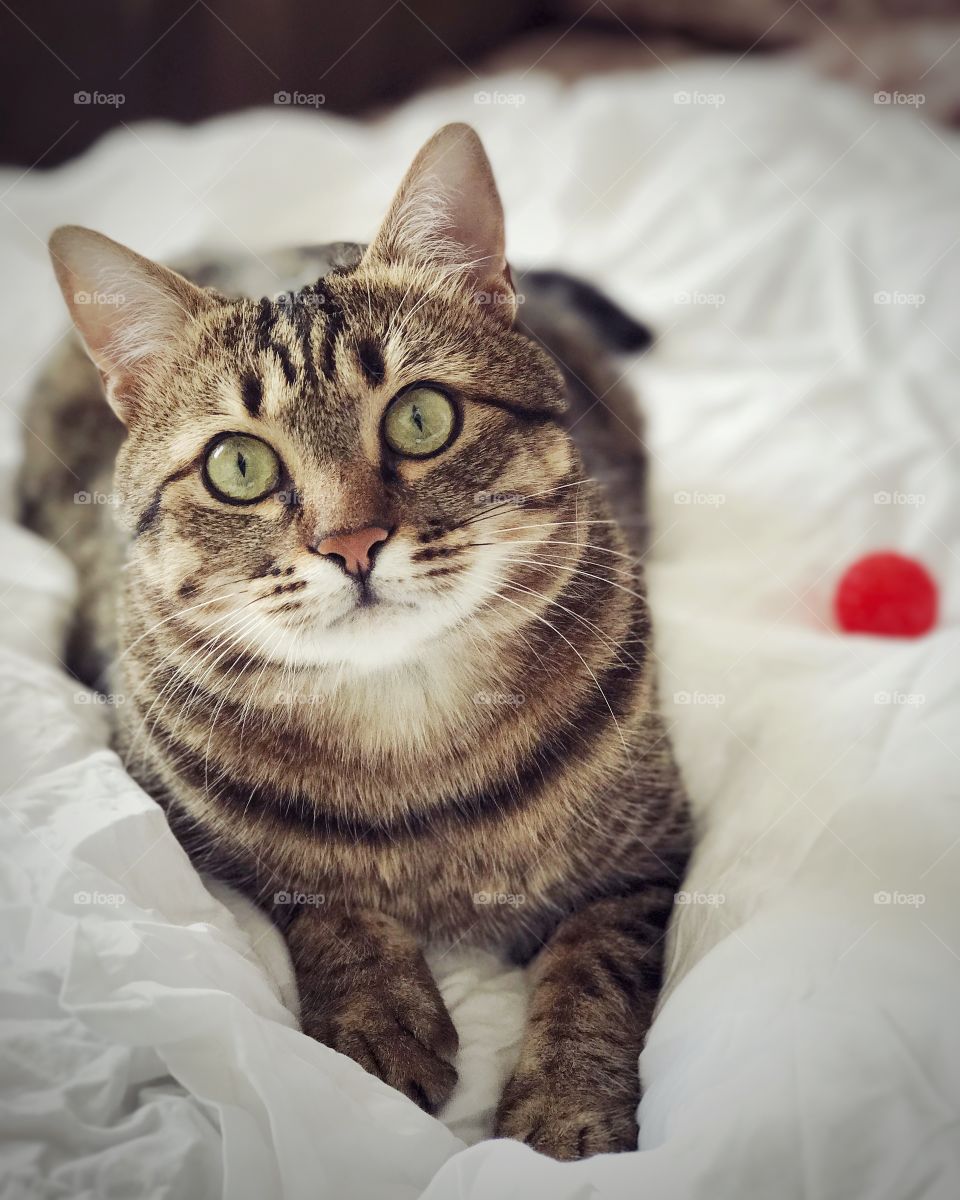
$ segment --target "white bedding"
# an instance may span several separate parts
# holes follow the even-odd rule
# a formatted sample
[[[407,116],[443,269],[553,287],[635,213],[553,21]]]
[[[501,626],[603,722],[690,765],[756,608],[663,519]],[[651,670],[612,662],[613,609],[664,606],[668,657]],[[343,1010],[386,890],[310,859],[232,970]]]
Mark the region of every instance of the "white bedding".
[[[277,935],[241,901],[206,889],[167,830],[162,815],[105,748],[106,712],[65,676],[56,659],[72,582],[62,557],[7,521],[0,532],[0,814],[3,854],[0,1196],[317,1200],[575,1200],[640,1196],[720,1200],[960,1196],[960,750],[958,397],[960,140],[915,115],[812,80],[799,65],[750,61],[588,81],[567,92],[542,77],[502,78],[420,98],[374,126],[282,108],[230,117],[186,131],[160,124],[116,132],[81,160],[52,172],[1,172],[3,511],[18,452],[18,410],[40,357],[66,327],[42,242],[58,222],[86,223],[155,256],[173,256],[198,244],[235,248],[370,235],[413,151],[438,124],[471,120],[485,138],[504,193],[514,260],[563,266],[593,277],[662,332],[655,351],[629,368],[649,413],[657,539],[648,571],[667,710],[704,833],[676,924],[672,987],[643,1054],[642,1152],[559,1166],[514,1143],[481,1141],[524,1014],[522,973],[459,948],[433,963],[461,1035],[461,1087],[441,1123],[296,1029],[288,967]],[[834,633],[829,602],[839,571],[862,552],[894,547],[924,560],[942,587],[941,617],[933,635],[910,643]],[[477,91],[524,94],[522,106],[474,102]]]

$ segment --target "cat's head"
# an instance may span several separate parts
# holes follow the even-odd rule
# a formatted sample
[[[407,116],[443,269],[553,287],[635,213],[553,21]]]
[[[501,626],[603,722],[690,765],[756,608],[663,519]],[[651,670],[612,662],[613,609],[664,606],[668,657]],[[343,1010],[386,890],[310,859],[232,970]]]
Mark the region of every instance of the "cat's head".
[[[425,144],[406,176],[376,237],[358,263],[280,301],[227,300],[87,229],[63,227],[50,240],[55,269],[75,323],[103,379],[107,399],[129,432],[118,458],[116,488],[122,498],[121,519],[133,532],[128,593],[158,620],[175,612],[187,627],[279,662],[349,664],[368,670],[412,658],[456,628],[476,632],[519,624],[538,596],[556,586],[573,534],[579,461],[558,419],[564,408],[562,377],[545,352],[514,328],[517,301],[504,252],[503,214],[490,166],[474,131],[450,124]]]

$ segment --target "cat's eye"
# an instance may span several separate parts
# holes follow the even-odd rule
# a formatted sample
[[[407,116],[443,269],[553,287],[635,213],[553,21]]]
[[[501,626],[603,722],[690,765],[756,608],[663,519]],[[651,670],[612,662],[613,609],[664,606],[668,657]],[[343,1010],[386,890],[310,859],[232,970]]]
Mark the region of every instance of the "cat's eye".
[[[205,465],[206,477],[212,490],[221,498],[236,503],[251,503],[263,498],[276,488],[280,479],[280,463],[277,455],[266,443],[257,438],[241,434],[230,434],[220,439],[207,454]]]
[[[410,457],[427,457],[445,448],[453,439],[457,431],[458,413],[451,400],[440,390],[426,386],[416,386],[400,394],[391,402],[384,417],[383,432],[387,444],[398,454]]]

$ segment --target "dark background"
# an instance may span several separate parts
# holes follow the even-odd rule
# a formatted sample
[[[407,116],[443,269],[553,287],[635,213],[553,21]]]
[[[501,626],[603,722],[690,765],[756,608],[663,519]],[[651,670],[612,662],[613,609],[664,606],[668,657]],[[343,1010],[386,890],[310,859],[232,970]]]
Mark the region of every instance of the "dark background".
[[[323,93],[326,111],[353,114],[370,111],[433,83],[492,64],[525,68],[566,57],[565,69],[590,70],[592,58],[608,65],[650,66],[672,53],[661,40],[652,54],[650,40],[676,30],[706,44],[754,41],[752,31],[686,11],[703,7],[697,0],[461,0],[183,0],[0,0],[0,161],[48,167],[72,157],[112,126],[152,117],[189,121],[253,105],[271,104],[276,91]],[[73,97],[80,92],[123,95],[123,104],[77,104]],[[512,56],[499,64],[494,55],[507,46]],[[778,37],[788,28],[778,21]]]
[[[532,0],[491,0],[470,4],[445,0],[342,0],[337,4],[299,0],[180,0],[137,4],[127,0],[48,0],[40,5],[23,0],[6,0],[0,8],[0,160],[31,165],[41,156],[48,166],[74,155],[112,125],[152,117],[192,120],[234,109],[272,103],[275,91],[324,93],[328,110],[353,114],[407,95],[438,74],[457,69],[457,58],[471,64],[515,34],[551,25],[549,5]],[[123,93],[121,106],[74,104],[75,92]]]
[[[523,72],[537,67],[569,79],[600,70],[647,68],[717,48],[749,54],[821,42],[839,61],[836,69],[854,77],[871,93],[878,87],[928,93],[924,114],[960,124],[960,85],[953,48],[960,44],[960,0],[60,0],[0,0],[0,162],[49,167],[76,155],[113,126],[149,118],[189,121],[252,106],[273,104],[276,92],[321,94],[325,112],[365,115],[431,85],[502,68]],[[866,34],[886,28],[886,41],[872,67]],[[121,96],[122,103],[77,103],[77,92]]]

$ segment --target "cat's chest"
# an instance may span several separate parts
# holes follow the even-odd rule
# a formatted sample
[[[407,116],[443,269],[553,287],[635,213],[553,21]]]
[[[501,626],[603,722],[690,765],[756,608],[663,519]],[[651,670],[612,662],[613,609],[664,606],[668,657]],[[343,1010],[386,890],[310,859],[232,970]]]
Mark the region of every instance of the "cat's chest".
[[[473,704],[479,715],[459,723],[457,738],[439,723],[425,734],[411,717],[407,735],[384,741],[381,725],[321,703],[271,711],[269,723],[233,716],[225,705],[210,722],[184,723],[175,737],[153,740],[167,792],[202,831],[201,844],[226,848],[242,862],[253,865],[259,898],[281,906],[301,895],[317,906],[379,909],[431,941],[458,940],[508,947],[522,943],[526,932],[545,929],[586,881],[629,850],[629,838],[608,839],[598,806],[612,803],[608,785],[619,769],[601,734],[590,743],[591,754],[558,753],[553,740],[539,754],[537,698],[493,721],[488,706]]]
[[[275,879],[294,881],[280,886],[292,902],[297,891],[311,903],[322,906],[376,909],[392,916],[426,940],[507,947],[520,946],[532,930],[546,929],[554,918],[549,897],[577,885],[570,859],[553,845],[531,838],[515,827],[495,832],[490,829],[464,829],[454,836],[425,832],[386,844],[358,844],[330,838],[304,836],[298,845],[288,839],[269,855]]]
[[[577,888],[586,874],[573,853],[555,795],[514,793],[508,806],[490,778],[488,787],[469,785],[477,770],[424,766],[415,794],[405,772],[389,778],[372,766],[357,766],[348,787],[324,759],[317,769],[295,774],[287,788],[271,783],[225,785],[219,778],[211,789],[194,795],[205,826],[215,822],[241,854],[255,848],[259,878],[268,901],[301,895],[317,906],[375,909],[390,914],[428,941],[458,940],[503,947],[521,943],[524,931],[549,925],[554,898]],[[575,836],[583,850],[590,836],[581,827]]]

